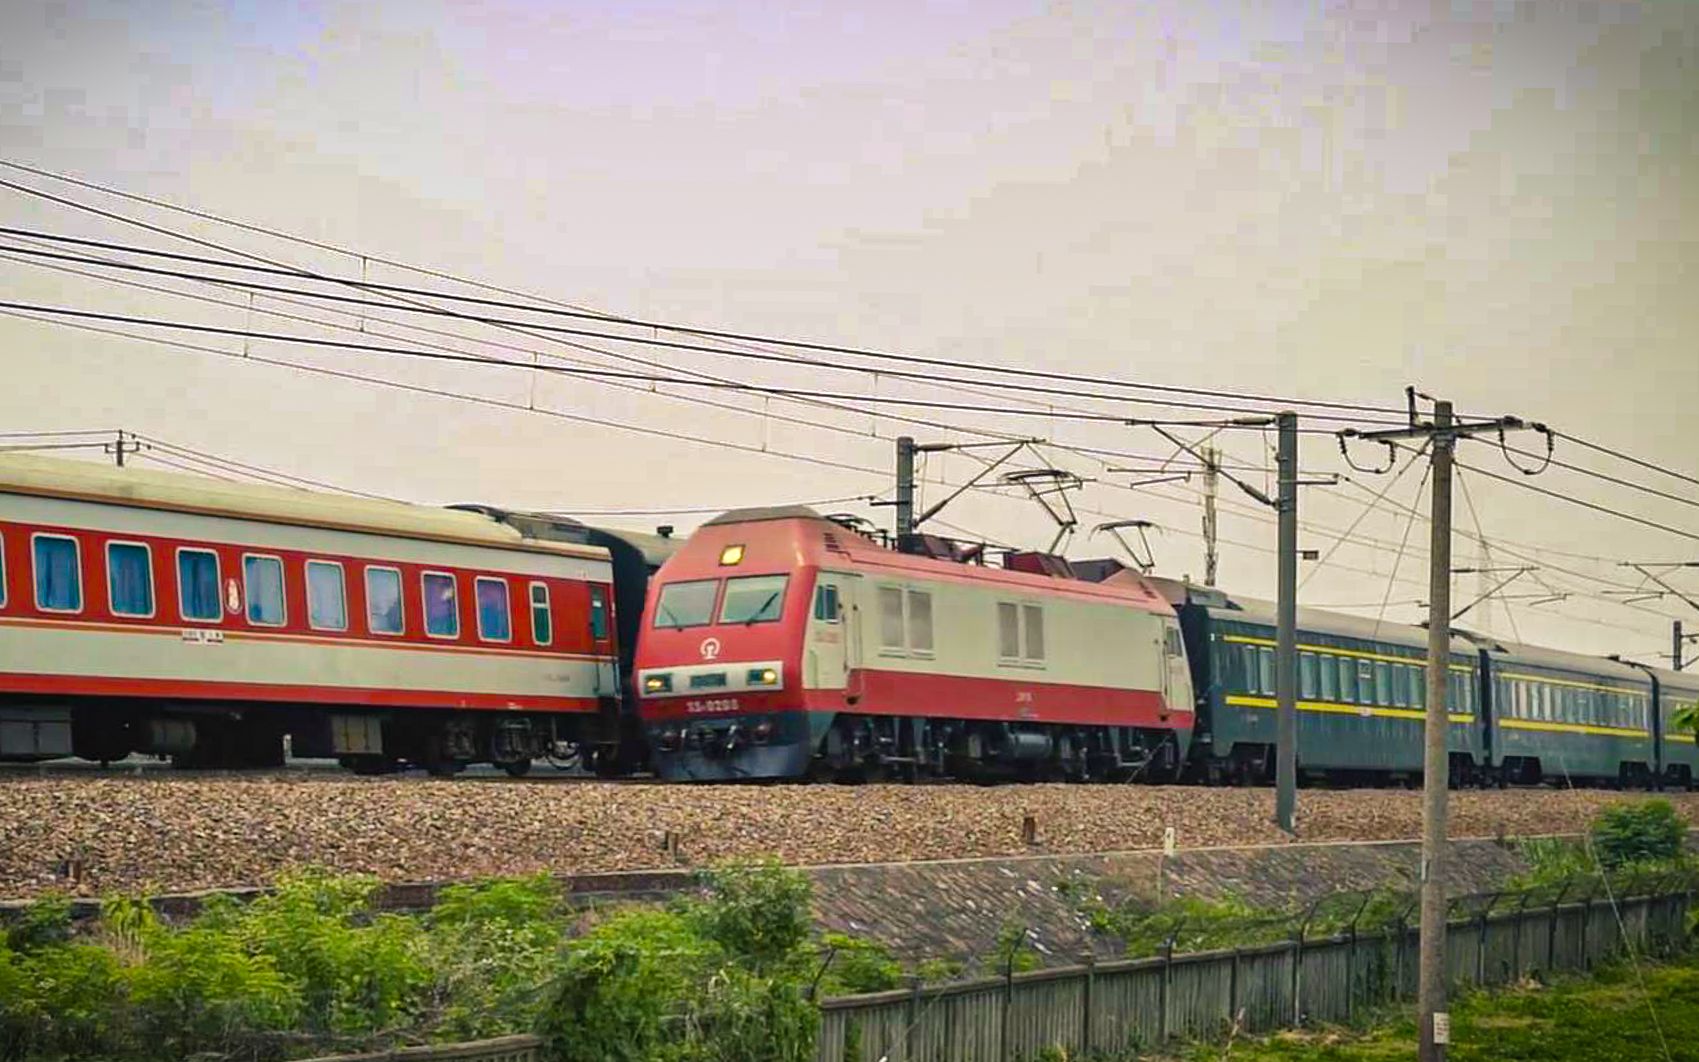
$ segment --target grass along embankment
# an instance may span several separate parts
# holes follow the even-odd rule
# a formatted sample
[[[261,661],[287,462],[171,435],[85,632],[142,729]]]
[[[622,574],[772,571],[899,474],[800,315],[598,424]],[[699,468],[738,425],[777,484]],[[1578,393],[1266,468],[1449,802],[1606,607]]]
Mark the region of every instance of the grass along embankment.
[[[1699,1062],[1699,958],[1691,956],[1677,964],[1637,966],[1622,961],[1599,969],[1588,979],[1563,980],[1549,987],[1531,983],[1508,990],[1464,995],[1453,1001],[1451,1062]],[[1417,1054],[1414,1018],[1407,1011],[1367,1030],[1326,1029],[1288,1032],[1261,1039],[1238,1038],[1227,1044],[1196,1045],[1180,1057],[1189,1062],[1407,1062]]]

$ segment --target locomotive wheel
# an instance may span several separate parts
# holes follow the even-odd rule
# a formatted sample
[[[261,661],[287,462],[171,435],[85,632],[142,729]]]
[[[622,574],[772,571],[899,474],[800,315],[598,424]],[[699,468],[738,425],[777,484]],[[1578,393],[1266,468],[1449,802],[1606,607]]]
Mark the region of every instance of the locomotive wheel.
[[[532,760],[527,758],[519,760],[510,761],[500,764],[505,773],[512,778],[520,778],[529,774],[532,767]]]

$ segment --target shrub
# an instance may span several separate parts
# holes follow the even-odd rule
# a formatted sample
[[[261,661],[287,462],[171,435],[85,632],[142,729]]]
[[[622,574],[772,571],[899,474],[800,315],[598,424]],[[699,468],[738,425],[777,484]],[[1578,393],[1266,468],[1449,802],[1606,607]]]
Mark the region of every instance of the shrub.
[[[665,1021],[704,973],[712,953],[695,932],[693,921],[681,912],[633,909],[618,914],[567,945],[539,1029],[560,1062],[647,1062],[665,1043]]]
[[[565,935],[564,907],[558,886],[546,874],[530,878],[482,882],[445,888],[429,917],[428,964],[433,976],[428,1021],[433,1040],[477,1039],[535,1025]]]
[[[1607,809],[1598,816],[1591,828],[1591,843],[1599,862],[1608,869],[1614,870],[1633,863],[1668,862],[1680,858],[1686,829],[1685,824],[1668,801],[1657,799],[1617,805]]]
[[[903,981],[902,967],[883,946],[875,942],[836,933],[826,933],[814,951],[815,960],[824,965],[815,994],[819,997],[882,991],[898,987]]]
[[[692,909],[702,935],[724,948],[726,952],[760,972],[795,954],[810,937],[812,926],[810,907],[812,892],[808,879],[773,859],[757,863],[732,863],[706,873],[709,898]]]
[[[816,1008],[804,998],[800,984],[791,979],[764,977],[735,965],[722,968],[710,978],[704,991],[692,1001],[685,1019],[685,1036],[680,1058],[689,1062],[804,1062],[815,1058],[820,1016]]]

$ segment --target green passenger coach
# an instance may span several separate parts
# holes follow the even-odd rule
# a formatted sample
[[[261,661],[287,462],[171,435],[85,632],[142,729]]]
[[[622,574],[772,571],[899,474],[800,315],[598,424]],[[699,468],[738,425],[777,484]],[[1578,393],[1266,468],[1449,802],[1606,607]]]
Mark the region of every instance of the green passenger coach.
[[[1419,776],[1422,767],[1426,690],[1426,636],[1422,629],[1313,610],[1298,611],[1298,767],[1301,775],[1346,781],[1371,776]],[[1199,703],[1197,768],[1209,780],[1252,784],[1272,779],[1276,728],[1274,658],[1276,614],[1272,603],[1226,595],[1200,587],[1185,587],[1180,610]],[[1479,658],[1469,641],[1454,638],[1447,691],[1452,778],[1461,785],[1478,779],[1488,764],[1479,701]]]

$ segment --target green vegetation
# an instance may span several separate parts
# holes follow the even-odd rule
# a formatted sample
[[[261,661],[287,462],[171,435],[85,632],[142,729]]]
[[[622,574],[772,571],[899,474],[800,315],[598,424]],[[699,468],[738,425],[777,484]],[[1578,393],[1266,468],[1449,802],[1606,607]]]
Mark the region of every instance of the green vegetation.
[[[1666,1058],[1699,1062],[1699,961],[1679,964],[1636,969],[1620,964],[1599,969],[1590,980],[1567,980],[1548,988],[1530,985],[1498,993],[1473,993],[1453,1003],[1453,1045],[1448,1056],[1456,1062],[1632,1062]],[[1407,1013],[1365,1032],[1333,1029],[1278,1034],[1270,1038],[1241,1039],[1230,1045],[1195,1045],[1182,1056],[1190,1062],[1401,1062],[1416,1057],[1415,1028]]]
[[[874,943],[836,934],[814,939],[806,879],[773,863],[730,866],[705,874],[703,894],[660,907],[638,906],[588,914],[570,912],[549,878],[506,879],[445,888],[430,912],[404,915],[375,909],[376,879],[304,871],[281,879],[273,891],[246,904],[215,896],[185,925],[164,924],[145,900],[112,897],[92,924],[74,927],[67,901],[37,902],[0,937],[0,1058],[53,1060],[92,1057],[138,1062],[192,1057],[266,1060],[409,1043],[456,1041],[538,1029],[551,1038],[558,1058],[675,1062],[812,1058],[819,995],[892,989],[905,981],[901,965]]]

